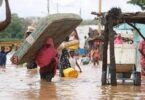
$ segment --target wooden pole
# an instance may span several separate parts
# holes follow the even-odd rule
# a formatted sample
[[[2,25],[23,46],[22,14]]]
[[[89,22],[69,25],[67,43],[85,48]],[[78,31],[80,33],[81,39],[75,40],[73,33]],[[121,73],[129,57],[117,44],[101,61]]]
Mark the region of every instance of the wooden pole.
[[[103,59],[102,66],[102,78],[101,76],[102,85],[107,85],[107,81],[106,81],[108,77],[107,76],[107,53],[108,47],[108,43],[109,37],[108,39],[109,36],[108,31],[109,33],[108,29],[109,31],[108,26],[108,21],[105,25],[105,30],[103,34],[104,38],[103,52],[103,57],[102,61]]]
[[[110,66],[111,80],[111,85],[116,86],[117,85],[116,74],[116,69],[115,58],[115,54],[114,51],[115,53],[114,48],[114,37],[113,26],[113,22],[112,24],[113,20],[112,16],[109,16],[108,21],[109,37],[110,51]]]
[[[47,5],[48,15],[50,12],[50,2],[51,1],[47,0]]]
[[[102,0],[99,0],[99,7],[98,5],[99,9],[98,7],[99,11],[100,16],[101,15],[102,5]],[[99,17],[98,29],[99,35],[101,32],[101,18]]]
[[[56,4],[57,8],[57,13],[59,13],[59,5],[58,0],[57,1],[57,6]]]
[[[99,0],[99,14],[101,14],[102,6],[102,0]]]

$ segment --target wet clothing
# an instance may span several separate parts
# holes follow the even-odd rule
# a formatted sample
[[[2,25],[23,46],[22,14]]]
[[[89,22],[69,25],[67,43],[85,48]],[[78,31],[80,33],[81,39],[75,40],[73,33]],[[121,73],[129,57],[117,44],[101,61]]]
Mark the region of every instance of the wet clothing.
[[[32,69],[37,68],[37,63],[36,65],[35,61],[30,61],[32,62],[27,62],[26,66],[28,70],[29,69]]]
[[[69,61],[71,65],[71,67],[75,69],[75,66],[77,66],[76,63],[77,63],[77,59],[75,57],[71,57],[70,56]]]
[[[142,40],[139,45],[139,50],[141,54],[140,55],[140,64],[142,68],[143,69],[144,69],[143,73],[141,73],[145,75],[145,40]]]
[[[56,62],[53,58],[51,62],[49,62],[51,63],[41,68],[40,69],[40,75],[41,79],[44,79],[50,82],[51,80],[54,76],[56,72],[56,65],[57,67]]]
[[[76,68],[77,66],[80,71],[81,73],[82,71],[77,61],[78,58],[75,56],[75,51],[70,51],[69,54],[70,54],[69,59],[70,64],[73,69],[75,69],[75,66]]]
[[[74,56],[70,56],[69,59],[69,63],[70,61],[71,68],[76,69],[76,67],[78,67],[81,73],[81,69],[79,65],[78,66],[77,58]]]
[[[1,51],[0,54],[0,67],[4,67],[5,69],[6,61],[6,55],[10,52]]]
[[[98,60],[100,58],[99,51],[100,50],[96,49],[91,51],[91,55],[92,59],[97,59]]]
[[[40,72],[41,78],[45,78],[46,79],[50,77],[52,78],[52,76],[53,78],[56,72],[56,69],[58,65],[58,55],[57,51],[54,47],[53,40],[50,38],[49,37],[46,43],[47,44],[44,44],[42,48],[38,53],[36,57],[36,63],[40,68]]]
[[[91,50],[91,59],[95,66],[96,61],[98,64],[99,62],[100,57],[99,50],[98,49],[95,49]]]
[[[62,54],[60,56],[60,76],[63,77],[64,76],[63,71],[63,70],[68,68],[71,67],[69,60],[69,54],[67,49],[63,49],[62,52]]]

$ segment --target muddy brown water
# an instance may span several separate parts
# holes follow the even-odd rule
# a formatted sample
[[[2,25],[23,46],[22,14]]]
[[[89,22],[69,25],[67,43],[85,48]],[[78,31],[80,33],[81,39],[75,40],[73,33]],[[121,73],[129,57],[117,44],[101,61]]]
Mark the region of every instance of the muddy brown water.
[[[117,86],[112,86],[108,85],[104,86],[101,85],[101,66],[92,67],[91,63],[90,65],[81,66],[83,72],[79,74],[79,77],[75,79],[61,78],[59,76],[58,71],[55,77],[53,79],[51,83],[40,80],[39,73],[39,68],[30,70],[27,70],[25,66],[23,65],[15,66],[17,65],[12,65],[10,61],[8,60],[7,65],[5,71],[0,71],[0,100],[144,100],[145,98],[145,83],[143,79],[142,84],[141,86],[134,86],[131,81],[126,82],[124,85],[119,81]],[[8,54],[8,59],[9,59],[9,55]]]

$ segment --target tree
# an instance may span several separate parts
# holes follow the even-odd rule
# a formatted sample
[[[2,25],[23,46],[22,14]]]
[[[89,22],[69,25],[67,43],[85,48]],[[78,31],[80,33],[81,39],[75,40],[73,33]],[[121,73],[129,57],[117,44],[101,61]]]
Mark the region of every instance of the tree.
[[[23,36],[23,34],[22,34],[24,31],[25,26],[24,28],[24,22],[25,22],[24,18],[20,18],[17,14],[12,14],[12,19],[10,24],[6,29],[5,31],[4,29],[4,31],[0,33],[1,38],[22,38]]]
[[[3,31],[11,22],[11,10],[10,9],[8,0],[5,0],[6,14],[6,19],[4,21],[0,22],[0,31]]]
[[[136,5],[140,6],[142,10],[145,10],[145,0],[131,0],[126,3],[129,3],[135,5]]]
[[[25,31],[26,31],[28,26],[32,24],[34,21],[37,25],[38,21],[42,18],[38,17],[32,17],[22,18],[20,17],[16,14],[12,14],[12,17],[11,22],[7,28],[3,31],[0,32],[0,38],[12,38],[19,39],[23,39]]]

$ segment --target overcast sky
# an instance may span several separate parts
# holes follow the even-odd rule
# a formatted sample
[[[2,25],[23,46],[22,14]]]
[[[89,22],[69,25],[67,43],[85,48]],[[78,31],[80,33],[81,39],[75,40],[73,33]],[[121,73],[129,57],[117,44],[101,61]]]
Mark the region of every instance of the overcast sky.
[[[98,12],[98,0],[50,0],[50,14],[60,12],[69,13],[73,13],[80,14],[80,8],[81,10],[81,14],[82,18],[86,19],[90,19],[94,18],[94,16],[90,14],[93,10],[94,11]],[[13,13],[17,13],[20,17],[37,16],[46,16],[48,14],[47,7],[47,0],[9,0],[10,4],[11,12]],[[102,11],[105,12],[109,10],[110,8],[115,7],[119,7],[121,8],[123,12],[130,12],[141,11],[141,9],[137,6],[132,5],[125,3],[129,0],[102,0]],[[2,5],[0,8],[0,19],[3,19],[5,14],[5,8],[4,1]]]

